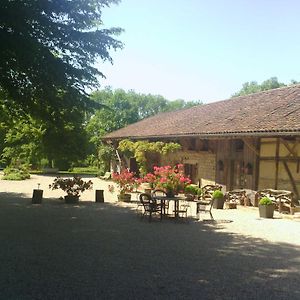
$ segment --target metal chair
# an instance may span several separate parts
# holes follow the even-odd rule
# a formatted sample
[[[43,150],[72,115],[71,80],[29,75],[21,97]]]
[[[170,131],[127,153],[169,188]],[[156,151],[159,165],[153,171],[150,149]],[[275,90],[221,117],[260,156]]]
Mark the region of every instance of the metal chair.
[[[205,213],[209,213],[212,221],[213,220],[214,220],[211,210],[212,210],[214,199],[209,199],[211,200],[201,200],[196,203],[196,212],[199,220],[200,222],[200,214],[201,212]]]
[[[180,201],[178,209],[176,212],[180,218],[181,216],[187,218],[188,214],[187,216],[188,209],[190,208],[190,205],[188,201],[187,201],[181,200],[183,201]]]
[[[144,209],[142,216],[143,217],[147,215],[149,216],[149,222],[153,221],[152,220],[152,215],[156,213],[159,213],[160,215],[160,221],[162,217],[161,212],[161,205],[156,202],[155,199],[153,199],[151,195],[146,193],[142,193],[139,197]]]

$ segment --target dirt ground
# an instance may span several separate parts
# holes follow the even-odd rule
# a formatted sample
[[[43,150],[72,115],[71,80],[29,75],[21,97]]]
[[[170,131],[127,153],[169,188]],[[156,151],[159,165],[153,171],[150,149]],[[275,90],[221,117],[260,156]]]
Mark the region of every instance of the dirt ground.
[[[158,218],[149,223],[147,219],[141,219],[137,213],[135,203],[116,203],[116,193],[107,192],[109,183],[93,177],[94,190],[85,192],[79,205],[67,205],[57,198],[64,196],[63,192],[49,190],[48,186],[54,178],[50,176],[33,176],[30,180],[20,182],[0,181],[0,299],[264,299],[300,299],[299,273],[300,269],[300,228],[299,215],[294,218],[276,213],[274,219],[259,219],[257,208],[239,207],[235,210],[213,210],[214,220],[210,220],[209,215],[203,215],[200,221],[194,219],[195,207],[191,207],[189,220],[176,222],[165,218],[161,223]],[[44,193],[43,203],[39,205],[31,205],[32,190],[39,184]],[[95,203],[95,189],[105,189],[105,203]]]

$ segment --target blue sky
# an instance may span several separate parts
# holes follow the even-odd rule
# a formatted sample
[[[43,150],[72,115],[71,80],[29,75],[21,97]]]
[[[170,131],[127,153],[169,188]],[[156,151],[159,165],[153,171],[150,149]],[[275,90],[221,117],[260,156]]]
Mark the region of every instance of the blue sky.
[[[102,86],[110,85],[114,88],[132,89],[140,93],[159,94],[170,100],[178,99],[193,100],[201,100],[206,103],[228,98],[235,92],[239,90],[244,82],[254,80],[260,82],[277,75],[279,81],[287,83],[292,79],[300,81],[300,1],[294,0],[213,0],[209,1],[195,0],[123,0],[118,6],[114,5],[103,11],[103,21],[105,27],[121,27],[126,31],[118,37],[124,44],[124,49],[111,53],[115,64],[101,63],[98,68],[106,75],[107,79],[100,82]]]

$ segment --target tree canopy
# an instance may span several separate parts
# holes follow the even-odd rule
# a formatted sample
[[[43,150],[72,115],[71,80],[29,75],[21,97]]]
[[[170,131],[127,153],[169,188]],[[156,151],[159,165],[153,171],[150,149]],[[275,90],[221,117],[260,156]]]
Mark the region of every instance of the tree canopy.
[[[278,81],[277,77],[271,77],[271,78],[264,81],[260,84],[259,84],[255,81],[247,82],[243,84],[242,89],[235,93],[234,93],[232,97],[234,97],[246,95],[262,91],[278,88],[298,83],[297,81],[293,80],[292,79],[290,84],[286,84]]]
[[[97,59],[112,61],[108,50],[122,48],[122,43],[113,37],[121,33],[120,28],[103,29],[101,19],[102,9],[109,6],[113,3],[118,3],[118,0],[47,0],[43,1],[21,0],[0,0],[0,88],[9,107],[19,106],[27,113],[35,114],[42,118],[57,119],[61,117],[61,110],[67,109],[69,113],[85,110],[92,106],[94,102],[90,100],[86,92],[87,88],[95,88],[98,84],[98,77],[104,76],[95,66]]]
[[[92,116],[87,125],[88,130],[98,141],[100,136],[131,124],[145,118],[161,112],[171,111],[189,107],[201,104],[201,101],[189,101],[179,100],[169,101],[163,97],[158,95],[144,94],[139,94],[131,90],[127,92],[121,89],[113,90],[107,87],[106,89],[94,92],[91,96],[94,101],[105,105],[108,109],[97,110],[93,116]]]

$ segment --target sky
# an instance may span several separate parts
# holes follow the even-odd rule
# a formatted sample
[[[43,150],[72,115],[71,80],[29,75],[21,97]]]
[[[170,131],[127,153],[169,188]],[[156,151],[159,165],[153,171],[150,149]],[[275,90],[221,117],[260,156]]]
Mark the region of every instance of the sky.
[[[139,93],[161,95],[169,100],[181,99],[188,100],[201,100],[204,104],[230,98],[232,94],[241,89],[243,83],[250,81],[261,82],[272,77],[276,76],[280,82],[289,83],[292,79],[300,81],[300,0],[186,0],[123,0],[118,5],[114,5],[103,10],[103,22],[105,28],[114,27],[121,27],[125,31],[116,38],[124,42],[124,49],[110,52],[114,63],[102,62],[97,65],[107,78],[100,81],[102,87],[107,86],[129,90],[133,90]]]

